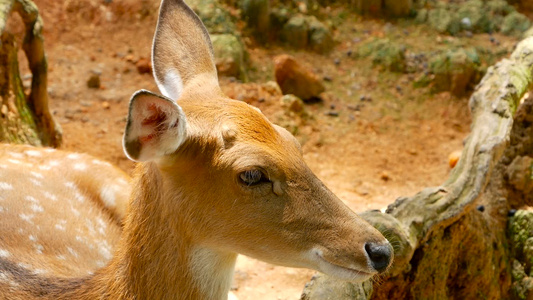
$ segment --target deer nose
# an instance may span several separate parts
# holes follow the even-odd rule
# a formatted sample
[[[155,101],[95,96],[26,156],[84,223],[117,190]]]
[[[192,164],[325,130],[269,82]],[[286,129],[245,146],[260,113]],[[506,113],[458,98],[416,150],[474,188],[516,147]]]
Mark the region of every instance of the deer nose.
[[[391,245],[387,242],[388,243],[374,243],[368,242],[370,243],[366,243],[364,247],[367,253],[370,260],[372,266],[376,271],[381,272],[385,271],[389,265],[391,261],[392,257],[392,249]]]

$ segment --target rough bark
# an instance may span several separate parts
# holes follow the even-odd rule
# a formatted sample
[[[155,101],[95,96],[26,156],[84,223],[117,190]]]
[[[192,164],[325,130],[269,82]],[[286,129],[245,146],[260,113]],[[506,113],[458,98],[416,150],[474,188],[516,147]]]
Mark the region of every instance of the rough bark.
[[[0,141],[15,143],[25,143],[56,147],[60,145],[62,137],[61,129],[51,114],[48,107],[47,80],[47,62],[44,49],[44,41],[42,33],[43,23],[36,6],[31,0],[0,0],[0,32],[1,36],[0,51],[0,58],[2,62],[0,66],[0,96],[2,101],[0,106],[1,110],[0,119]],[[17,56],[17,48],[12,35],[5,30],[8,17],[15,11],[21,16],[26,29],[22,47],[26,55],[33,76],[29,97],[25,95],[20,77]]]
[[[519,156],[529,156],[533,155],[532,138],[523,132],[531,132],[533,114],[530,109],[533,98],[525,99],[524,95],[533,88],[533,37],[520,42],[509,59],[505,59],[489,69],[472,96],[469,103],[473,118],[472,128],[459,162],[445,182],[439,187],[427,188],[410,198],[400,198],[390,205],[385,214],[378,212],[368,212],[362,215],[385,234],[395,247],[395,261],[389,272],[371,289],[363,289],[361,285],[354,285],[359,293],[348,299],[506,299],[510,298],[511,274],[511,259],[506,233],[509,208],[525,205],[531,198],[511,190],[516,188],[509,184],[509,165]],[[335,299],[333,295],[322,297],[318,291],[331,287],[326,276],[316,276],[303,292],[302,299]],[[349,283],[336,284],[340,287],[332,291],[341,293],[353,284]]]

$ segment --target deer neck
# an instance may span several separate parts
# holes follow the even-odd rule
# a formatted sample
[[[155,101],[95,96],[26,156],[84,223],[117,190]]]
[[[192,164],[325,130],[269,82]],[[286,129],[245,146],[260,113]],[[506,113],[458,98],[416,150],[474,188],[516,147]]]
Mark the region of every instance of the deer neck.
[[[125,222],[123,236],[118,247],[114,258],[102,276],[112,294],[131,295],[124,298],[150,299],[226,299],[231,284],[237,253],[223,252],[196,245],[186,231],[181,228],[169,228],[169,218],[180,218],[180,215],[173,215],[163,206],[162,181],[161,174],[152,162],[138,168],[138,182],[135,186],[130,204],[130,211]],[[186,225],[177,223],[178,227]]]

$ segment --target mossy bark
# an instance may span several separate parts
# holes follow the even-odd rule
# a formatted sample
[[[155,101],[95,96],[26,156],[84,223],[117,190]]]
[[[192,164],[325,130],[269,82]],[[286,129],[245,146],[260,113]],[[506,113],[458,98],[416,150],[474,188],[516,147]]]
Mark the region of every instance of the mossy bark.
[[[48,107],[47,76],[47,62],[44,50],[44,42],[42,34],[43,23],[33,2],[28,0],[0,0],[0,32],[1,36],[0,51],[0,96],[2,101],[0,105],[1,110],[0,119],[0,141],[12,143],[24,143],[56,147],[61,144],[62,136],[61,129],[51,114]],[[17,48],[13,36],[5,30],[8,17],[15,11],[21,16],[26,29],[23,46],[33,77],[29,96],[25,95],[20,76],[17,55]]]
[[[507,169],[517,156],[533,156],[531,128],[533,117],[533,97],[524,97],[533,86],[533,37],[521,42],[510,57],[490,68],[472,96],[469,103],[473,118],[472,130],[467,140],[459,162],[442,186],[425,189],[412,197],[398,199],[389,206],[385,214],[378,212],[367,212],[362,216],[383,232],[395,247],[395,262],[391,268],[372,289],[353,288],[361,292],[350,299],[509,299],[511,295],[511,256],[506,235],[509,208],[525,205],[528,198],[516,192],[508,182]],[[325,277],[319,277],[304,290],[303,299],[328,299],[318,296],[316,287],[326,283]],[[343,290],[351,283],[343,283]]]

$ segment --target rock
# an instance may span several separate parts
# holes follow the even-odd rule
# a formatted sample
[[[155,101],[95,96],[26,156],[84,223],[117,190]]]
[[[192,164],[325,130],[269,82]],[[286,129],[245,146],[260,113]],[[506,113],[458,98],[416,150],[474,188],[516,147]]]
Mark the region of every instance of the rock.
[[[410,15],[412,11],[413,7],[413,0],[384,0],[383,3],[383,12],[386,16],[391,17],[405,17]]]
[[[517,156],[507,168],[506,172],[506,176],[508,181],[513,187],[515,189],[527,195],[528,194],[533,193],[533,158],[526,156]]]
[[[149,59],[143,58],[141,58],[137,61],[136,66],[137,70],[139,73],[140,74],[152,73],[152,67],[151,62]]]
[[[210,34],[224,34],[222,33],[234,34],[238,31],[234,23],[230,14],[218,1],[214,0],[190,0],[186,2],[195,12],[200,18]]]
[[[375,39],[361,46],[358,51],[358,55],[361,57],[371,57],[374,65],[380,65],[393,72],[404,72],[406,68],[405,46],[393,43],[388,39]]]
[[[302,112],[304,109],[304,103],[301,99],[294,95],[290,94],[281,97],[280,101],[282,106],[288,108],[288,110],[297,113]]]
[[[242,15],[243,19],[247,21],[248,25],[253,29],[259,33],[263,33],[258,37],[266,36],[263,34],[269,31],[270,23],[270,13],[271,13],[269,0],[242,0],[241,5]]]
[[[310,46],[313,51],[318,53],[323,54],[330,52],[333,48],[334,44],[333,38],[329,29],[315,17],[311,15],[307,20],[309,27],[309,42]]]
[[[372,284],[369,280],[362,284],[364,285],[355,285],[352,283],[343,281],[321,274],[317,274],[306,284],[300,299],[303,300],[355,300],[370,299],[372,294]]]
[[[480,64],[480,60],[476,50],[459,48],[450,50],[435,56],[430,60],[429,67],[430,71],[435,75],[433,89],[434,92],[449,91],[458,96],[464,95],[467,89],[476,77],[477,68]]]
[[[508,35],[520,35],[529,29],[531,24],[530,20],[524,15],[518,12],[512,12],[504,18],[501,28],[501,33]]]
[[[305,49],[309,47],[310,50],[323,54],[332,50],[334,43],[332,35],[328,27],[321,22],[314,16],[305,16],[301,14],[297,14],[288,20],[283,27],[281,33],[281,39],[290,46],[299,49]]]
[[[242,43],[239,38],[231,34],[212,34],[211,37],[215,58],[215,62],[217,69],[219,75],[226,76],[232,76],[238,78],[243,81],[247,81],[247,73],[245,63],[246,52]]]
[[[288,20],[288,22],[284,25],[281,33],[281,37],[284,42],[291,45],[293,47],[298,49],[302,49],[307,47],[309,42],[309,28],[308,23],[304,15],[298,14]]]
[[[87,87],[90,88],[98,89],[101,86],[100,75],[96,74],[92,74],[88,80],[87,83]]]
[[[275,70],[275,76],[276,80],[284,94],[292,94],[304,100],[310,100],[319,96],[325,89],[318,76],[298,63],[292,56],[286,55],[279,55],[274,58]]]
[[[277,82],[273,81],[269,81],[265,83],[264,82],[263,87],[265,90],[266,91],[272,95],[283,95],[283,94],[280,87]]]

